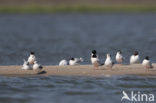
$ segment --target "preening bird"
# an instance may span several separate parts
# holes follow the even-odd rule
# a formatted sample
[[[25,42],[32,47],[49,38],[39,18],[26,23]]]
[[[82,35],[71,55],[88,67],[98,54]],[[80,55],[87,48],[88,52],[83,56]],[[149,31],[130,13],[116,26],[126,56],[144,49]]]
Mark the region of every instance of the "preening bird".
[[[30,64],[29,66],[29,61],[28,63],[24,58],[24,65],[23,63],[22,69],[26,70],[30,70],[31,68]]]

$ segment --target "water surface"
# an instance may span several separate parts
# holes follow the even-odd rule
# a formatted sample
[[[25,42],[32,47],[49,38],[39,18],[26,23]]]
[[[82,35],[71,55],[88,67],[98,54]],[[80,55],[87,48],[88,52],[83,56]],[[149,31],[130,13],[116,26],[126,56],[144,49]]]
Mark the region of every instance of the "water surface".
[[[156,39],[156,21],[155,23],[156,13],[139,13],[141,14],[133,13],[117,13],[111,14],[107,13],[103,14],[98,13],[78,14],[71,13],[69,14],[41,14],[43,15],[35,14],[25,14],[21,15],[15,14],[0,14],[0,65],[19,65],[23,63],[22,59],[24,58],[26,59],[30,51],[35,51],[38,58],[41,64],[48,65],[57,65],[61,59],[68,59],[72,57],[83,57],[85,60],[84,64],[90,63],[90,53],[92,49],[96,49],[98,52],[101,60],[104,62],[106,53],[111,53],[113,57],[118,49],[121,49],[126,59],[125,63],[129,63],[129,57],[135,49],[136,50],[140,51],[141,58],[147,55],[150,56],[153,62],[156,62],[156,58],[155,54],[156,48],[155,49]]]
[[[139,91],[142,93],[152,94],[156,95],[156,78],[154,77],[148,77],[126,76],[121,76],[97,78],[89,77],[63,77],[51,76],[49,77],[0,77],[0,103],[74,103],[119,103],[121,102],[122,92],[123,90],[129,93],[133,91],[137,93]],[[129,101],[124,101],[125,103]]]

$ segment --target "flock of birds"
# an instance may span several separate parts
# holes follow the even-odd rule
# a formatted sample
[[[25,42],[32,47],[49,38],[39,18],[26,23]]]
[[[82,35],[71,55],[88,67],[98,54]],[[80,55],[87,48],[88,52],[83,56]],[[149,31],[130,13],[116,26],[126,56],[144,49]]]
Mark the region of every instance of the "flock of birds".
[[[29,57],[28,58],[27,62],[24,58],[24,63],[22,67],[22,69],[27,70],[34,70],[38,72],[40,72],[40,71],[43,67],[39,64],[38,64],[36,59],[35,54],[34,52],[31,52]]]
[[[108,54],[110,53],[106,54],[106,59],[104,63],[100,63],[100,59],[99,58],[96,50],[92,50],[91,57],[91,62],[94,68],[96,69],[100,66],[101,66],[105,65],[106,67],[111,68],[113,67],[114,63],[112,59],[110,54]],[[83,59],[81,58],[73,58],[68,61],[66,60],[61,60],[59,64],[59,66],[72,65],[77,65],[80,63],[78,62],[83,62]],[[135,52],[131,55],[130,60],[130,64],[138,64],[140,63],[140,59],[138,51],[133,51]],[[118,64],[122,64],[124,60],[124,58],[121,51],[119,49],[116,54],[116,58],[115,56],[116,61]],[[148,56],[146,56],[142,63],[143,66],[148,69],[153,68],[151,61],[150,61]]]
[[[111,68],[113,67],[114,63],[112,59],[110,54],[108,54],[110,53],[106,54],[106,59],[104,63],[100,63],[100,59],[99,58],[96,50],[92,50],[91,55],[91,62],[94,68],[95,69],[96,69],[100,66],[101,66],[105,65],[106,67]],[[35,54],[34,52],[31,52],[29,57],[28,58],[27,62],[25,59],[24,61],[24,65],[23,63],[22,69],[27,70],[31,70],[31,69],[36,71],[40,71],[43,67],[39,64],[38,64],[36,59]],[[74,65],[78,65],[85,60],[82,58],[71,58],[70,60],[66,60],[64,59],[59,62],[59,66]],[[135,52],[131,55],[130,60],[130,64],[138,64],[140,63],[140,59],[138,51],[133,51]],[[147,69],[153,68],[151,61],[150,61],[148,56],[146,56],[142,62],[142,65]],[[116,61],[118,64],[122,64],[124,60],[124,58],[121,51],[119,49],[116,54],[116,58],[115,56]]]

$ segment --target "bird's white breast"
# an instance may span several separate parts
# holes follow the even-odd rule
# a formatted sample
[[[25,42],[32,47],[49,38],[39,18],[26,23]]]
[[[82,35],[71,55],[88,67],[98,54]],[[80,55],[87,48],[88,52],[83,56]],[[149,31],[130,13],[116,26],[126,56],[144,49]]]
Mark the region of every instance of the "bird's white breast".
[[[122,63],[123,62],[123,58],[122,54],[117,53],[116,56],[116,60],[118,63]]]
[[[69,63],[69,65],[77,65],[76,61],[74,60],[70,60]]]
[[[24,64],[22,68],[22,69],[27,70],[31,69],[29,65]]]
[[[111,58],[106,58],[105,63],[106,67],[108,65],[112,65],[113,62],[112,62]]]
[[[139,55],[135,56],[133,54],[130,58],[130,64],[136,64],[140,62],[140,60]]]
[[[98,58],[97,58],[91,58],[91,62],[92,64],[100,61],[99,60]]]
[[[28,59],[28,62],[31,64],[35,63],[33,62],[36,61],[36,57],[34,55],[30,55]]]
[[[36,69],[39,69],[39,65],[38,64],[34,64],[33,67],[34,71]]]
[[[144,59],[142,63],[142,65],[148,67],[152,67],[152,62],[151,64],[150,60],[146,60]]]
[[[59,64],[59,66],[63,66],[68,65],[68,64],[67,60],[61,60]]]

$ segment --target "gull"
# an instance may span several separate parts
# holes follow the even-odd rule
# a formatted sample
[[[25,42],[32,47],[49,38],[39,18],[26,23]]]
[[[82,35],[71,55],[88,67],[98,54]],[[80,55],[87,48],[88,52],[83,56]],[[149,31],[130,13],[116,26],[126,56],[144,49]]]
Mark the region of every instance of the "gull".
[[[138,51],[134,51],[133,55],[130,57],[130,64],[136,64],[140,63],[140,59]]]
[[[29,58],[28,56],[28,60],[29,64],[34,64],[34,61],[36,61],[35,53],[33,52],[31,52]]]
[[[106,56],[106,58],[105,63],[104,63],[106,67],[113,68],[111,67],[115,64],[114,63],[111,58],[111,55],[108,53]]]
[[[101,64],[97,54],[97,51],[96,50],[92,50],[91,57],[91,62],[94,68],[95,69],[99,68],[97,67],[104,65],[102,64]]]
[[[69,65],[79,65],[79,63],[84,61],[83,58],[71,58],[69,61]]]
[[[37,71],[35,70],[39,71],[38,72],[42,69],[44,68],[39,64],[38,65],[37,61],[34,61],[33,68],[33,70]]]
[[[153,68],[151,61],[150,61],[148,56],[146,56],[142,63],[143,66],[147,69]]]
[[[59,66],[64,66],[68,65],[68,61],[64,59],[59,62]]]
[[[93,54],[91,57],[91,62],[95,70],[96,69],[101,65],[101,63],[100,65],[99,60],[96,54]]]
[[[117,63],[122,64],[122,63],[124,59],[121,51],[119,49],[116,54],[116,59]]]
[[[24,58],[24,65],[23,63],[22,69],[26,70],[30,70],[31,68],[30,64],[29,66],[29,61],[28,63]]]

